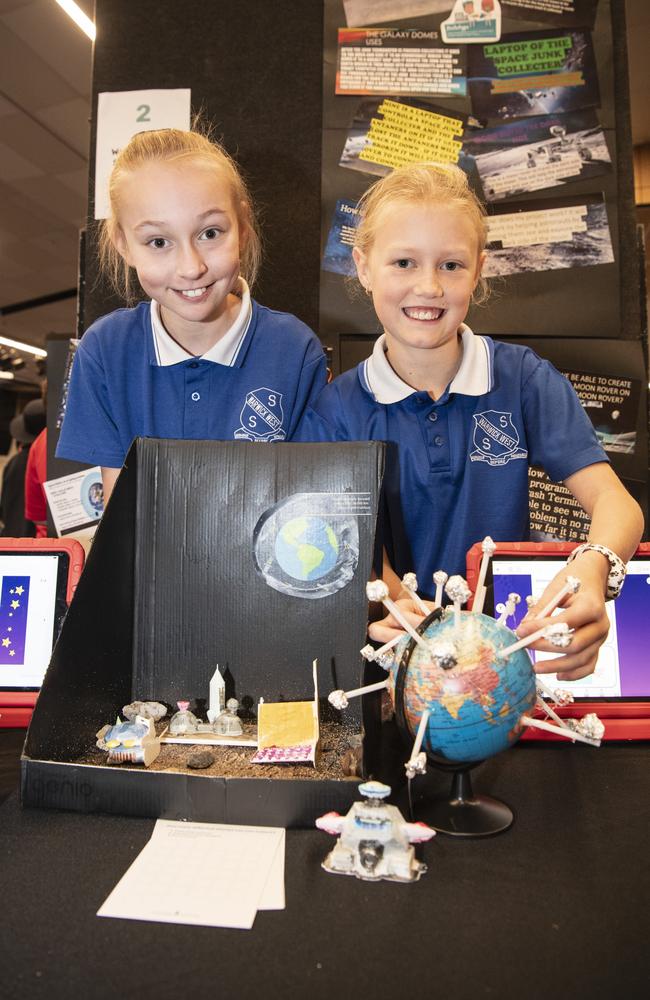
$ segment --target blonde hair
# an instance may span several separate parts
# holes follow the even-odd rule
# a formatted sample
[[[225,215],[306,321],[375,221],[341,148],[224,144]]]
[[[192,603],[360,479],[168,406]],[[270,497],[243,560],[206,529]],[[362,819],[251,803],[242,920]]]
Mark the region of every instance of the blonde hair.
[[[396,169],[375,183],[366,191],[357,204],[358,222],[354,245],[366,255],[371,250],[380,224],[379,217],[386,206],[398,203],[423,203],[451,205],[466,213],[473,224],[477,235],[479,256],[484,250],[487,240],[487,217],[485,208],[469,186],[466,174],[458,167],[452,164],[426,163],[412,163]],[[480,275],[472,299],[477,304],[485,301],[489,293],[487,280]]]
[[[126,175],[153,161],[176,162],[186,160],[203,160],[214,164],[215,170],[221,171],[230,185],[233,204],[241,232],[246,234],[242,249],[240,266],[242,276],[251,287],[257,276],[261,259],[261,239],[248,189],[235,162],[218,142],[212,138],[208,129],[187,131],[171,128],[141,132],[133,136],[117,157],[109,179],[110,216],[99,224],[98,245],[100,268],[108,277],[115,290],[130,303],[136,298],[134,272],[116,248],[116,238],[119,227],[119,195],[121,183]]]

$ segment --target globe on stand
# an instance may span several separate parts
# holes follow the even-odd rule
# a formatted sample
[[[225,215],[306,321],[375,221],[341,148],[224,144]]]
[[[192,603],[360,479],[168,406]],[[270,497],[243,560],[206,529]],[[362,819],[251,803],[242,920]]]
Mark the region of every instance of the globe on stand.
[[[472,793],[469,768],[513,745],[527,727],[544,730],[566,739],[599,746],[605,731],[602,723],[593,712],[578,720],[562,720],[541,695],[561,704],[559,696],[536,678],[526,647],[543,638],[560,650],[569,647],[574,632],[566,622],[550,618],[555,607],[580,588],[580,580],[571,576],[537,614],[541,627],[520,639],[505,625],[521,600],[518,594],[510,593],[496,621],[482,614],[485,592],[485,570],[495,545],[489,536],[482,542],[483,558],[471,613],[461,611],[471,594],[464,578],[438,571],[432,576],[436,585],[435,605],[440,605],[443,587],[453,606],[444,609],[438,606],[415,629],[398,605],[390,598],[388,585],[382,580],[369,581],[365,589],[370,602],[381,602],[405,634],[398,634],[376,650],[370,643],[360,650],[365,661],[378,663],[389,677],[348,691],[332,690],[327,698],[336,709],[345,710],[351,698],[365,696],[382,689],[389,690],[402,736],[411,741],[412,750],[405,765],[410,802],[412,777],[425,774],[427,759],[433,766],[454,773],[449,797],[427,800],[425,813],[419,805],[419,814],[437,830],[457,836],[482,836],[500,832],[512,824],[513,812],[502,802]],[[425,607],[416,597],[417,581],[414,574],[407,574],[402,581],[417,607]],[[548,717],[548,722],[530,714],[536,708]],[[526,598],[530,608],[534,599]]]
[[[462,612],[459,628],[454,618],[437,609],[422,622],[417,631],[430,643],[431,656],[408,637],[398,646],[388,681],[388,688],[394,704],[397,724],[406,739],[412,742],[425,708],[430,712],[421,746],[433,768],[453,773],[449,796],[421,799],[413,804],[416,815],[439,831],[456,836],[485,836],[506,830],[514,820],[511,809],[499,800],[472,792],[470,768],[513,745],[525,727],[521,720],[534,707],[537,696],[535,678],[530,658],[524,648],[500,660],[498,651],[510,645],[514,636],[508,628],[481,614]]]

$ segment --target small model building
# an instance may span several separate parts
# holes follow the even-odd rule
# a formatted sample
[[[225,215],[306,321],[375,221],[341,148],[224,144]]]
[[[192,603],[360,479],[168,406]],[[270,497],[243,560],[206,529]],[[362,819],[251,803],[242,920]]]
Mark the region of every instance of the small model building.
[[[230,737],[236,737],[243,735],[243,728],[237,713],[239,706],[238,699],[232,698],[227,701],[225,710],[213,721],[213,729],[215,734]]]
[[[189,701],[177,701],[178,711],[171,717],[169,728],[169,733],[173,735],[184,735],[197,732],[199,727],[199,721],[195,715],[189,711]]]
[[[226,707],[225,690],[225,681],[217,665],[214,673],[210,681],[209,690],[209,707],[207,713],[207,718],[210,723],[215,723],[217,719],[224,711]]]
[[[383,879],[402,882],[414,882],[427,870],[427,866],[415,858],[414,843],[426,842],[435,835],[435,831],[423,823],[407,823],[398,808],[384,801],[391,792],[390,787],[379,782],[369,781],[359,786],[359,791],[364,797],[363,801],[354,803],[345,817],[333,811],[315,820],[318,828],[340,838],[321,866],[328,872],[355,876],[360,879],[377,881]]]
[[[122,722],[119,717],[115,725],[106,725],[97,732],[97,748],[108,752],[108,759],[110,763],[119,764],[127,763],[136,764],[143,764],[146,768],[157,758],[160,752],[160,741],[156,736],[154,723],[153,719],[137,715],[134,721]]]

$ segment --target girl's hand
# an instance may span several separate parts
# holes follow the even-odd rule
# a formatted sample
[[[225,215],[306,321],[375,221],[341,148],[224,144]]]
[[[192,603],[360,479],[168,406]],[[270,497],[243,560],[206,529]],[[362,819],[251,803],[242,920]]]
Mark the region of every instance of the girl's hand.
[[[566,622],[570,628],[575,630],[567,652],[552,659],[539,662],[535,665],[536,674],[558,673],[558,680],[566,681],[577,680],[594,672],[599,650],[608,633],[609,620],[605,607],[605,590],[609,565],[606,559],[598,553],[588,551],[577,557],[553,579],[539,599],[536,606],[530,610],[517,629],[517,635],[522,638],[552,621]],[[536,607],[542,609],[561,588],[569,575],[580,579],[581,585],[577,593],[567,595],[559,605],[560,613],[541,619],[535,617]],[[558,650],[547,641],[539,640],[529,648],[557,654]]]
[[[370,623],[368,633],[371,639],[382,644],[390,641],[397,636],[402,636],[407,634],[391,614],[378,621]],[[424,620],[424,616],[411,599],[405,598],[395,602],[411,625],[415,628]],[[431,612],[436,608],[435,603],[426,601],[426,605]]]

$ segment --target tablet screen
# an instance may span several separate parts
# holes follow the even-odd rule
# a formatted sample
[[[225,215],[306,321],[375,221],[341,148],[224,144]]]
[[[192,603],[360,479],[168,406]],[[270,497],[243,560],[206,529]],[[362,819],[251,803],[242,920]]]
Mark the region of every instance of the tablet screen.
[[[579,681],[557,681],[555,674],[544,675],[543,679],[552,686],[567,687],[576,698],[650,698],[650,558],[636,556],[629,564],[625,584],[617,600],[607,602],[606,608],[610,622],[610,632],[600,651],[596,668],[593,674]],[[501,611],[509,593],[516,591],[522,598],[514,616],[508,619],[508,626],[514,628],[527,612],[525,597],[531,594],[539,597],[549,582],[566,563],[566,556],[558,558],[496,555],[491,564],[494,590],[494,607],[497,615]],[[534,660],[550,659],[554,655],[530,651]]]
[[[51,656],[53,646],[67,609],[66,592],[69,558],[66,552],[28,552],[12,551],[0,553],[0,690],[26,691],[39,690]]]

